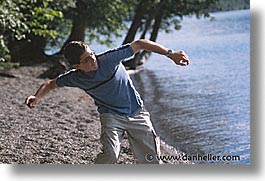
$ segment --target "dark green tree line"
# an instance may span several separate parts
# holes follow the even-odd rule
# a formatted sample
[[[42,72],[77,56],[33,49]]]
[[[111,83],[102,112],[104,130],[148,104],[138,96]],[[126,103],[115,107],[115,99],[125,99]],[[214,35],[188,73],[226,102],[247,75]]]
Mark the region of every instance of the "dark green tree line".
[[[71,40],[84,40],[86,35],[90,40],[95,40],[101,43],[109,44],[114,36],[121,36],[121,32],[125,27],[124,21],[126,20],[133,9],[131,3],[134,0],[127,0],[123,1],[117,0],[38,0],[4,0],[0,4],[0,28],[0,52],[1,60],[7,60],[18,61],[23,63],[34,60],[43,60],[46,56],[44,52],[47,43],[54,44],[59,39],[65,41],[64,45],[62,47]],[[85,34],[87,29],[90,33],[87,35]],[[100,38],[104,35],[104,39]]]
[[[62,49],[56,54],[61,54],[64,46],[70,41],[75,40],[79,40],[84,41],[85,37],[91,41],[95,40],[100,43],[109,45],[117,36],[125,36],[123,43],[127,43],[133,41],[139,32],[141,37],[156,41],[158,35],[160,31],[170,32],[172,25],[176,30],[180,28],[180,22],[183,16],[195,14],[199,17],[202,16],[208,16],[210,6],[217,3],[220,0],[59,0],[2,0],[0,4],[0,54],[1,60],[10,60],[25,63],[45,59],[45,47],[48,45],[59,45]],[[139,64],[139,61],[147,52],[141,52],[136,58],[138,62],[136,60],[130,67],[132,68]]]
[[[43,58],[44,54],[44,50],[46,43],[46,39],[49,37],[55,39],[60,33],[56,29],[58,24],[60,23],[63,18],[63,13],[62,15],[61,8],[67,7],[62,4],[67,3],[67,0],[58,1],[61,3],[54,2],[50,0],[43,1],[37,0],[3,0],[0,5],[0,41],[2,42],[0,46],[1,50],[1,58],[7,60],[11,59],[13,61],[35,61]]]

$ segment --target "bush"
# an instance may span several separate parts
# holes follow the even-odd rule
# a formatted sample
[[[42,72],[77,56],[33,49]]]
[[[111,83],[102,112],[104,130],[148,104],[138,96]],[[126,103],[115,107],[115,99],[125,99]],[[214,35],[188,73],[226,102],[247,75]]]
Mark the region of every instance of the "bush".
[[[12,68],[16,68],[20,66],[20,64],[19,63],[5,62],[1,62],[0,60],[0,71],[7,70]]]

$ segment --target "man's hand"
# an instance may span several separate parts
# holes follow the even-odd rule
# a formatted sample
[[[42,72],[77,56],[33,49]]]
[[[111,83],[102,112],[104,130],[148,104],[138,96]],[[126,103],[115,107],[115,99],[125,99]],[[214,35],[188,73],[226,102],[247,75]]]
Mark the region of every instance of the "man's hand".
[[[181,66],[185,66],[189,65],[190,61],[187,55],[184,51],[177,51],[173,52],[173,53],[169,55],[169,58],[173,60],[176,64]]]
[[[25,104],[30,108],[35,108],[36,106],[40,101],[40,99],[50,92],[52,90],[54,90],[58,88],[58,86],[56,82],[56,79],[52,79],[54,80],[48,80],[43,83],[37,91],[34,97],[33,95],[27,97],[25,100]]]
[[[35,96],[31,96],[33,95],[29,96],[28,96],[25,101],[25,103],[28,107],[32,109],[33,107],[34,109],[39,102],[39,99]]]

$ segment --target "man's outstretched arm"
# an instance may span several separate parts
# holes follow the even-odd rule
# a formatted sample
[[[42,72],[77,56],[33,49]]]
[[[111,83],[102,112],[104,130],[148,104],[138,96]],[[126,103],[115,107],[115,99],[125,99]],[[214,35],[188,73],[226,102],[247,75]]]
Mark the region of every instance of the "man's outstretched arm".
[[[47,94],[52,90],[57,89],[58,87],[56,83],[56,79],[52,80],[48,80],[43,83],[37,91],[34,96],[32,95],[27,97],[25,101],[25,103],[28,107],[33,108],[35,108],[38,103],[40,102],[41,98],[45,96]]]
[[[140,39],[131,43],[131,46],[135,54],[141,50],[144,50],[156,53],[163,55],[167,55],[169,49],[155,42],[148,40],[144,39]],[[184,51],[174,51],[169,54],[168,57],[172,60],[178,65],[183,66],[189,65],[190,61],[187,55]]]

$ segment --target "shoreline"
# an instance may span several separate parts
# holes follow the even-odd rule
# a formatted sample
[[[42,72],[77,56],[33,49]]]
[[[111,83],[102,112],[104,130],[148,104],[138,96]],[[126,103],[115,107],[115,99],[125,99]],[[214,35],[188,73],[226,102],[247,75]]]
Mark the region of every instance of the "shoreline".
[[[54,91],[45,97],[35,109],[30,109],[24,105],[25,97],[35,92],[45,79],[36,78],[50,67],[42,64],[40,65],[19,67],[19,68],[9,70],[7,73],[16,77],[1,77],[0,82],[2,103],[0,109],[0,163],[13,164],[40,164],[44,163],[55,164],[93,164],[95,159],[101,148],[100,140],[100,127],[99,114],[92,98],[81,90],[76,88],[64,88]],[[127,139],[125,138],[122,144],[121,153],[117,164],[134,164],[135,161]],[[161,141],[161,155],[168,155],[173,156],[178,155],[180,156],[184,154]],[[189,163],[191,162],[168,161],[169,164]]]

